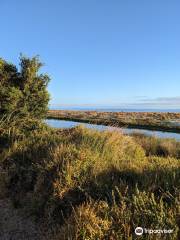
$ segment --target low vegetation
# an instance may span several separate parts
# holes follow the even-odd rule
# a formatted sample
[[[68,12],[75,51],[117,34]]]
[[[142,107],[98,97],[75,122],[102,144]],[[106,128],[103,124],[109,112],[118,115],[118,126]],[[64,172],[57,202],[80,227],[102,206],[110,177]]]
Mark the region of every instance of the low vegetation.
[[[11,198],[15,207],[22,207],[30,214],[36,217],[36,221],[43,222],[54,233],[52,239],[137,239],[133,231],[138,225],[150,229],[173,229],[173,234],[168,236],[162,235],[157,235],[156,239],[178,239],[179,189],[180,184],[179,157],[173,149],[172,153],[164,147],[165,155],[158,149],[163,143],[150,146],[150,150],[147,149],[147,142],[143,147],[142,138],[126,136],[118,132],[100,132],[80,127],[63,130],[54,130],[44,125],[41,125],[32,130],[27,130],[28,134],[12,133],[5,131],[1,134],[1,177],[5,194]],[[145,235],[145,239],[155,239],[150,235]],[[152,151],[154,146],[157,151]]]
[[[21,58],[20,70],[18,73],[17,68],[3,60],[0,61],[0,89],[1,93],[0,100],[0,199],[5,198],[12,201],[14,208],[22,209],[26,216],[31,216],[40,228],[44,229],[43,236],[39,238],[44,240],[44,233],[47,240],[105,240],[138,239],[134,232],[135,228],[139,226],[148,229],[162,229],[173,230],[172,234],[144,234],[142,239],[179,239],[180,191],[180,166],[179,162],[180,154],[180,143],[173,140],[162,140],[152,137],[147,137],[136,134],[129,136],[124,135],[116,131],[107,131],[101,132],[84,128],[80,126],[72,129],[59,130],[48,127],[42,120],[46,113],[49,96],[46,90],[46,86],[49,79],[46,75],[37,74],[41,64],[37,58]],[[111,114],[108,121],[111,121]]]
[[[79,122],[99,124],[110,126],[134,128],[145,129],[164,131],[175,132],[180,133],[180,113],[171,113],[165,112],[167,113],[149,112],[109,112],[87,111],[76,111],[56,110],[49,110],[47,114],[47,118],[51,119],[56,119],[67,120]]]
[[[141,145],[145,151],[146,155],[149,156],[153,155],[165,157],[172,157],[180,159],[180,142],[170,138],[171,139],[166,139],[158,138],[154,136],[148,136],[137,132],[138,133],[133,133],[131,134],[137,143]]]

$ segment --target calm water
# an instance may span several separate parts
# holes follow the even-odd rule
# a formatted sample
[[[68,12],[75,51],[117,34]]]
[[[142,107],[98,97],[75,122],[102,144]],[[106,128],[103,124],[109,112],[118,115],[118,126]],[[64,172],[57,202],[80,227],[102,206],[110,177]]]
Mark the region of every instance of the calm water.
[[[51,119],[47,119],[46,122],[49,126],[57,128],[69,128],[74,127],[79,125],[83,125],[88,128],[100,130],[100,131],[107,130],[116,130],[121,131],[126,134],[129,134],[135,132],[142,133],[146,135],[151,135],[156,136],[162,138],[175,138],[175,139],[180,141],[180,134],[176,133],[165,132],[159,131],[146,130],[140,129],[134,129],[120,128],[112,127],[101,125],[89,124],[85,123],[81,123],[70,121],[59,120]]]

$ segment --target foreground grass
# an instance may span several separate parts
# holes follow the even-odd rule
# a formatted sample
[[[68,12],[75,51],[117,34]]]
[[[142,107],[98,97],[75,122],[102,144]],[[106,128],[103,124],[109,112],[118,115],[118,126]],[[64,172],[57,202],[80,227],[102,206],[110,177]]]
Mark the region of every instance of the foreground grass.
[[[138,239],[134,233],[134,229],[139,226],[149,229],[173,229],[173,234],[165,235],[144,235],[142,239],[178,239],[179,211],[180,202],[179,189],[180,184],[179,157],[179,147],[178,142],[175,149],[157,141],[150,141],[150,146],[147,139],[136,136],[125,136],[118,132],[100,132],[80,127],[57,131],[41,125],[38,129],[31,128],[26,135],[16,132],[1,131],[0,145],[1,173],[1,180],[0,187],[4,195],[9,196],[12,200],[15,207],[21,207],[36,218],[36,221],[42,222],[55,233],[50,239],[103,239]]]

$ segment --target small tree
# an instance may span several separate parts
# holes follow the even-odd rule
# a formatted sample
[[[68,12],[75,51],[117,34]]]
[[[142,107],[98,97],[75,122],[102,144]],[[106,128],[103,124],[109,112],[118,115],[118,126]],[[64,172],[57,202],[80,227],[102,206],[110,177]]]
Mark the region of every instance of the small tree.
[[[0,114],[1,116],[10,114],[22,117],[26,117],[40,119],[44,118],[48,109],[48,103],[50,98],[47,90],[47,86],[50,80],[49,76],[46,74],[40,74],[39,71],[43,64],[40,62],[38,57],[28,58],[20,55],[20,68],[19,72],[15,65],[9,63],[2,59],[0,59]]]

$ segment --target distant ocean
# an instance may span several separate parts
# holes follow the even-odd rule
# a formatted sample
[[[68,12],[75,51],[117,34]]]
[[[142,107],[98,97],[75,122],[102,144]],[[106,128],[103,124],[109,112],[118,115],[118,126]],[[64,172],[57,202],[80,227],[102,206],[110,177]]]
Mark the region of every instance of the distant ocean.
[[[173,113],[175,112],[180,113],[180,109],[152,109],[148,108],[146,109],[142,109],[122,108],[110,108],[90,107],[60,107],[50,106],[49,109],[52,110],[68,110],[85,111],[90,111],[107,112],[169,112]]]

